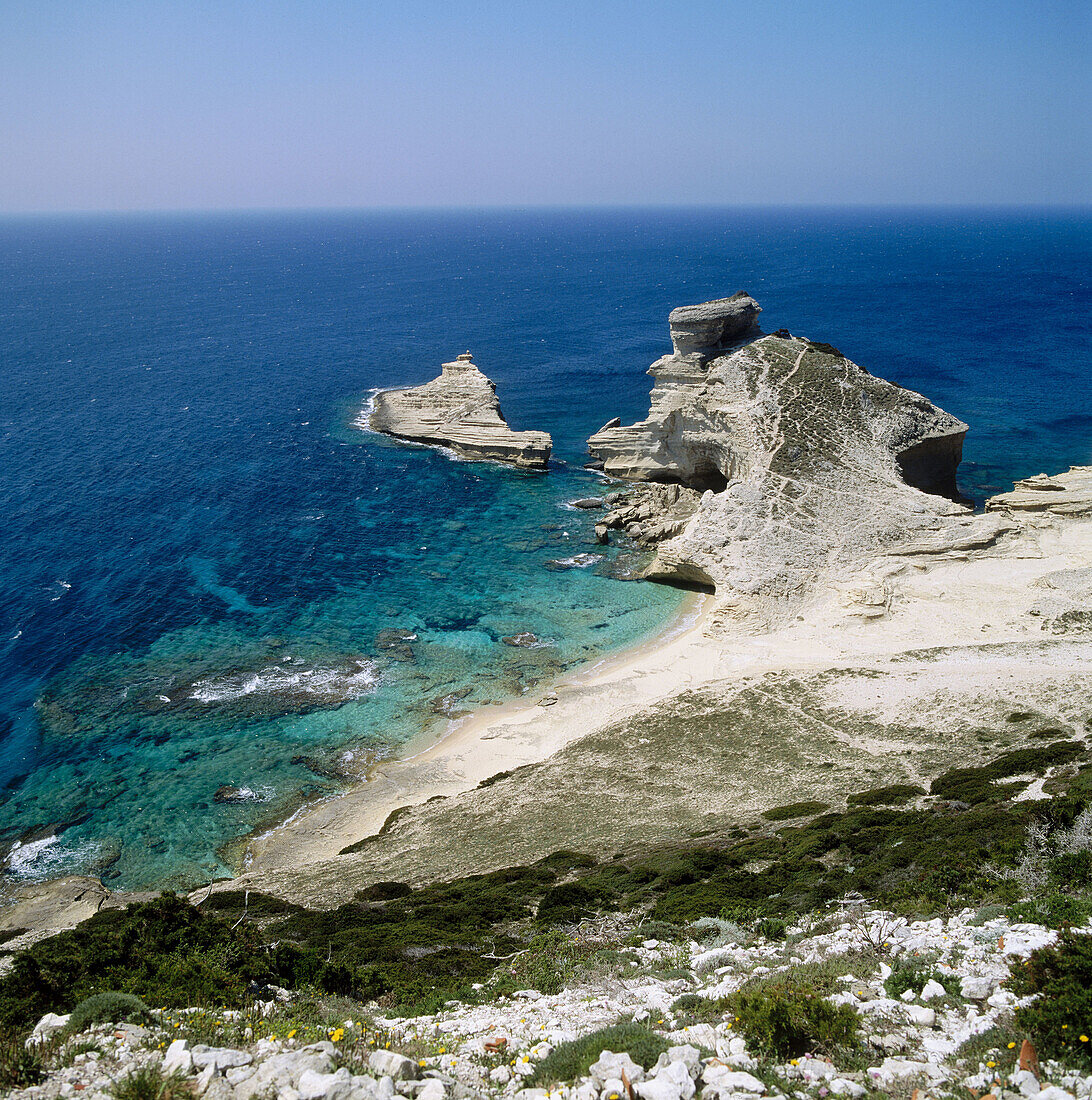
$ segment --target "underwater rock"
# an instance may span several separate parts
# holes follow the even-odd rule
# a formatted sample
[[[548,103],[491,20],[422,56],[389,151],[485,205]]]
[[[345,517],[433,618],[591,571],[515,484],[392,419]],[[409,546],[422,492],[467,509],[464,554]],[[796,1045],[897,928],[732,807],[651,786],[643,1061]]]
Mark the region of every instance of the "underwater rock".
[[[585,552],[581,552],[566,558],[549,560],[544,563],[546,569],[553,571],[561,571],[587,568],[596,564],[603,559],[603,555]]]
[[[387,656],[396,661],[411,662],[415,660],[415,653],[411,643],[415,642],[420,639],[416,632],[402,628],[389,628],[381,631],[376,635],[375,644],[377,649],[385,652]]]
[[[536,431],[515,432],[510,428],[501,411],[494,383],[478,370],[467,351],[451,362],[443,364],[440,376],[421,386],[382,391],[375,395],[366,425],[374,430],[405,440],[448,447],[461,457],[502,461],[524,468],[546,469],[553,444],[548,433]]]
[[[501,637],[502,644],[513,647],[524,647],[531,648],[539,646],[541,644],[537,636],[533,633],[529,631],[523,631],[512,635]]]

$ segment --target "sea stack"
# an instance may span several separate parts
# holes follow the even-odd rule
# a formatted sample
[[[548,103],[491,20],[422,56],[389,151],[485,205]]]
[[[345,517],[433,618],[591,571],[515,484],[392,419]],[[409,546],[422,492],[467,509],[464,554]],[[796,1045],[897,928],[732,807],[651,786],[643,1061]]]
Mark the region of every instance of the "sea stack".
[[[522,468],[546,469],[553,443],[548,433],[537,431],[512,431],[501,410],[494,383],[480,371],[468,350],[451,362],[444,363],[438,377],[421,386],[382,391],[376,395],[367,423],[372,430],[414,442],[444,446],[467,459],[503,461]]]
[[[919,394],[871,375],[832,346],[779,331],[769,336],[758,328],[759,304],[742,292],[732,297],[676,309],[669,316],[673,352],[656,361],[647,372],[655,378],[649,415],[640,423],[605,427],[589,439],[589,451],[608,475],[637,482],[661,483],[646,489],[648,518],[629,509],[604,519],[603,527],[659,534],[657,559],[647,572],[650,577],[700,585],[756,611],[768,622],[797,605],[822,574],[828,577],[967,510],[959,500],[955,477],[967,426]],[[666,488],[673,488],[670,522],[657,522]]]

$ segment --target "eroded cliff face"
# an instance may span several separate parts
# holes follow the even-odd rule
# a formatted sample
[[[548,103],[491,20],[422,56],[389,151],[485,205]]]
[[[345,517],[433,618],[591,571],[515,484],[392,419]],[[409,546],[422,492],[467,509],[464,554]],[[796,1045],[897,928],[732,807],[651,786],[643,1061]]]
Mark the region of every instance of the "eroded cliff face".
[[[478,369],[468,352],[443,365],[440,376],[421,386],[404,389],[382,391],[376,395],[365,425],[377,431],[411,441],[448,447],[462,457],[507,462],[520,467],[546,469],[553,443],[548,433],[536,431],[513,432],[503,415],[496,394],[495,384]]]
[[[673,351],[648,369],[655,380],[648,417],[636,425],[607,427],[589,439],[589,449],[610,476],[639,481],[674,482],[702,492],[700,505],[683,530],[661,543],[649,577],[712,586],[727,602],[737,597],[766,620],[786,612],[822,572],[847,567],[935,525],[938,517],[962,515],[966,509],[956,501],[955,475],[967,426],[918,394],[869,374],[832,347],[780,332],[764,336],[756,326],[759,305],[745,294],[671,312]]]

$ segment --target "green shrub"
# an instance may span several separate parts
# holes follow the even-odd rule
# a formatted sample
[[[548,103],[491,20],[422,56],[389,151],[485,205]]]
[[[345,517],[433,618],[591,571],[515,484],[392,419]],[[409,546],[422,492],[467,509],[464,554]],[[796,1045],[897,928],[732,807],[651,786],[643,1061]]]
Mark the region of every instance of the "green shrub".
[[[0,1030],[0,1090],[10,1090],[28,1087],[39,1083],[45,1074],[41,1049],[35,1045],[27,1047],[24,1034],[5,1028]]]
[[[240,1004],[250,981],[274,981],[277,972],[260,936],[249,922],[235,929],[217,915],[202,912],[169,892],[151,902],[100,912],[76,928],[43,940],[15,956],[11,970],[0,981],[0,1023],[28,1026],[46,1012],[70,1012],[84,997],[111,990],[135,994],[160,1005]]]
[[[899,998],[907,989],[919,994],[928,981],[932,980],[943,986],[948,994],[957,995],[960,989],[960,980],[952,975],[945,975],[918,959],[900,960],[893,968],[892,972],[884,981],[884,988],[891,998]]]
[[[1050,861],[1049,870],[1052,881],[1064,888],[1077,889],[1089,887],[1092,883],[1092,851],[1086,851],[1059,854]]]
[[[690,1013],[699,1010],[705,1005],[709,1003],[709,1000],[695,993],[686,993],[678,997],[673,1003],[671,1007],[671,1011],[676,1014],[683,1013]]]
[[[79,1033],[96,1024],[129,1022],[142,1023],[152,1020],[152,1015],[148,1007],[140,998],[130,994],[113,991],[106,991],[85,998],[73,1009],[66,1028],[67,1032],[71,1034]]]
[[[850,806],[859,805],[891,805],[902,804],[926,793],[924,789],[918,786],[909,784],[895,784],[849,795],[847,801]]]
[[[1036,999],[1028,1005],[1018,1008],[1015,1016],[1017,1028],[1030,1036],[1041,1058],[1053,1058],[1069,1066],[1080,1067],[1085,1074],[1092,1069],[1092,935],[1063,931],[1053,945],[1036,950],[1024,963],[1013,963],[1010,987],[1019,996],[1036,995]]]
[[[757,934],[769,940],[779,941],[786,939],[788,924],[786,920],[778,918],[762,918],[755,923],[754,930]]]
[[[554,887],[545,894],[538,907],[537,917],[540,922],[572,922],[594,913],[597,907],[595,894],[591,890],[577,882],[570,882]]]
[[[1055,890],[1022,901],[1011,906],[1008,911],[1010,919],[1019,922],[1039,923],[1055,929],[1070,928],[1083,925],[1092,914],[1092,904],[1085,898],[1071,896]]]
[[[804,801],[798,803],[772,808],[763,812],[761,816],[771,821],[777,821],[813,815],[821,813],[829,808],[829,804],[818,801]]]
[[[1043,774],[1048,767],[1068,762],[1080,756],[1085,750],[1081,742],[1059,741],[1051,744],[1024,748],[1012,751],[981,767],[953,769],[932,781],[930,791],[933,795],[949,800],[974,804],[1004,800],[1019,791],[1021,784],[1003,784],[995,781],[1024,773]]]
[[[832,1056],[856,1048],[859,1023],[858,1013],[849,1005],[834,1005],[812,987],[783,978],[747,986],[725,999],[727,1010],[737,1018],[740,1031],[754,1049],[782,1060],[810,1053]]]
[[[577,964],[589,951],[581,948],[574,939],[557,929],[535,936],[526,950],[515,957],[505,969],[504,978],[506,988],[535,988],[546,995],[559,993],[573,973]]]
[[[193,1093],[184,1076],[180,1074],[165,1074],[158,1063],[136,1069],[115,1083],[109,1094],[116,1100],[191,1100]]]
[[[585,1076],[604,1050],[627,1054],[645,1069],[650,1069],[670,1045],[662,1037],[646,1027],[631,1023],[622,1023],[556,1046],[554,1051],[539,1063],[530,1082],[530,1087],[543,1087]]]

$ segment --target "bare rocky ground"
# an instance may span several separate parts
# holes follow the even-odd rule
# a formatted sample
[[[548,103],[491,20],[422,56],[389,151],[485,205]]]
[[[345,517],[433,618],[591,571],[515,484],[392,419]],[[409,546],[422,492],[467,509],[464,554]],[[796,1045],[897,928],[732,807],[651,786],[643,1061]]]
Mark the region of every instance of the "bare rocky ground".
[[[164,1096],[196,1095],[221,1100],[275,1097],[285,1100],[440,1100],[444,1097],[580,1100],[755,1100],[759,1097],[823,1100],[826,1096],[919,1098],[993,1095],[998,1100],[1061,1100],[1092,1095],[1092,1077],[1046,1059],[1041,1066],[1013,1026],[1013,1011],[1022,1002],[1006,986],[1012,964],[1054,940],[1056,933],[1039,925],[1016,923],[987,909],[916,923],[848,901],[834,915],[805,918],[788,928],[785,940],[768,940],[724,921],[706,920],[691,927],[692,939],[668,943],[634,936],[635,920],[589,921],[575,929],[575,940],[598,947],[601,961],[553,996],[527,990],[479,1006],[451,1003],[436,1015],[408,1018],[357,1015],[316,1027],[297,1022],[287,992],[246,1012],[160,1011],[148,1026],[104,1025],[57,1043],[68,1017],[45,1017],[29,1042],[49,1045],[56,1067],[41,1084],[10,1093],[19,1100],[51,1100],[79,1095],[95,1100],[122,1095],[135,1070],[149,1072]],[[832,1005],[848,1006],[860,1025],[854,1049],[781,1058],[763,1055],[741,1032],[737,1021],[705,1010],[745,984],[791,974],[797,982],[806,976]],[[645,1028],[664,1052],[644,1068],[624,1053],[594,1052],[589,1068],[568,1079],[553,1080],[550,1057],[559,1047],[623,1020]],[[209,1028],[231,1040],[209,1044]]]

